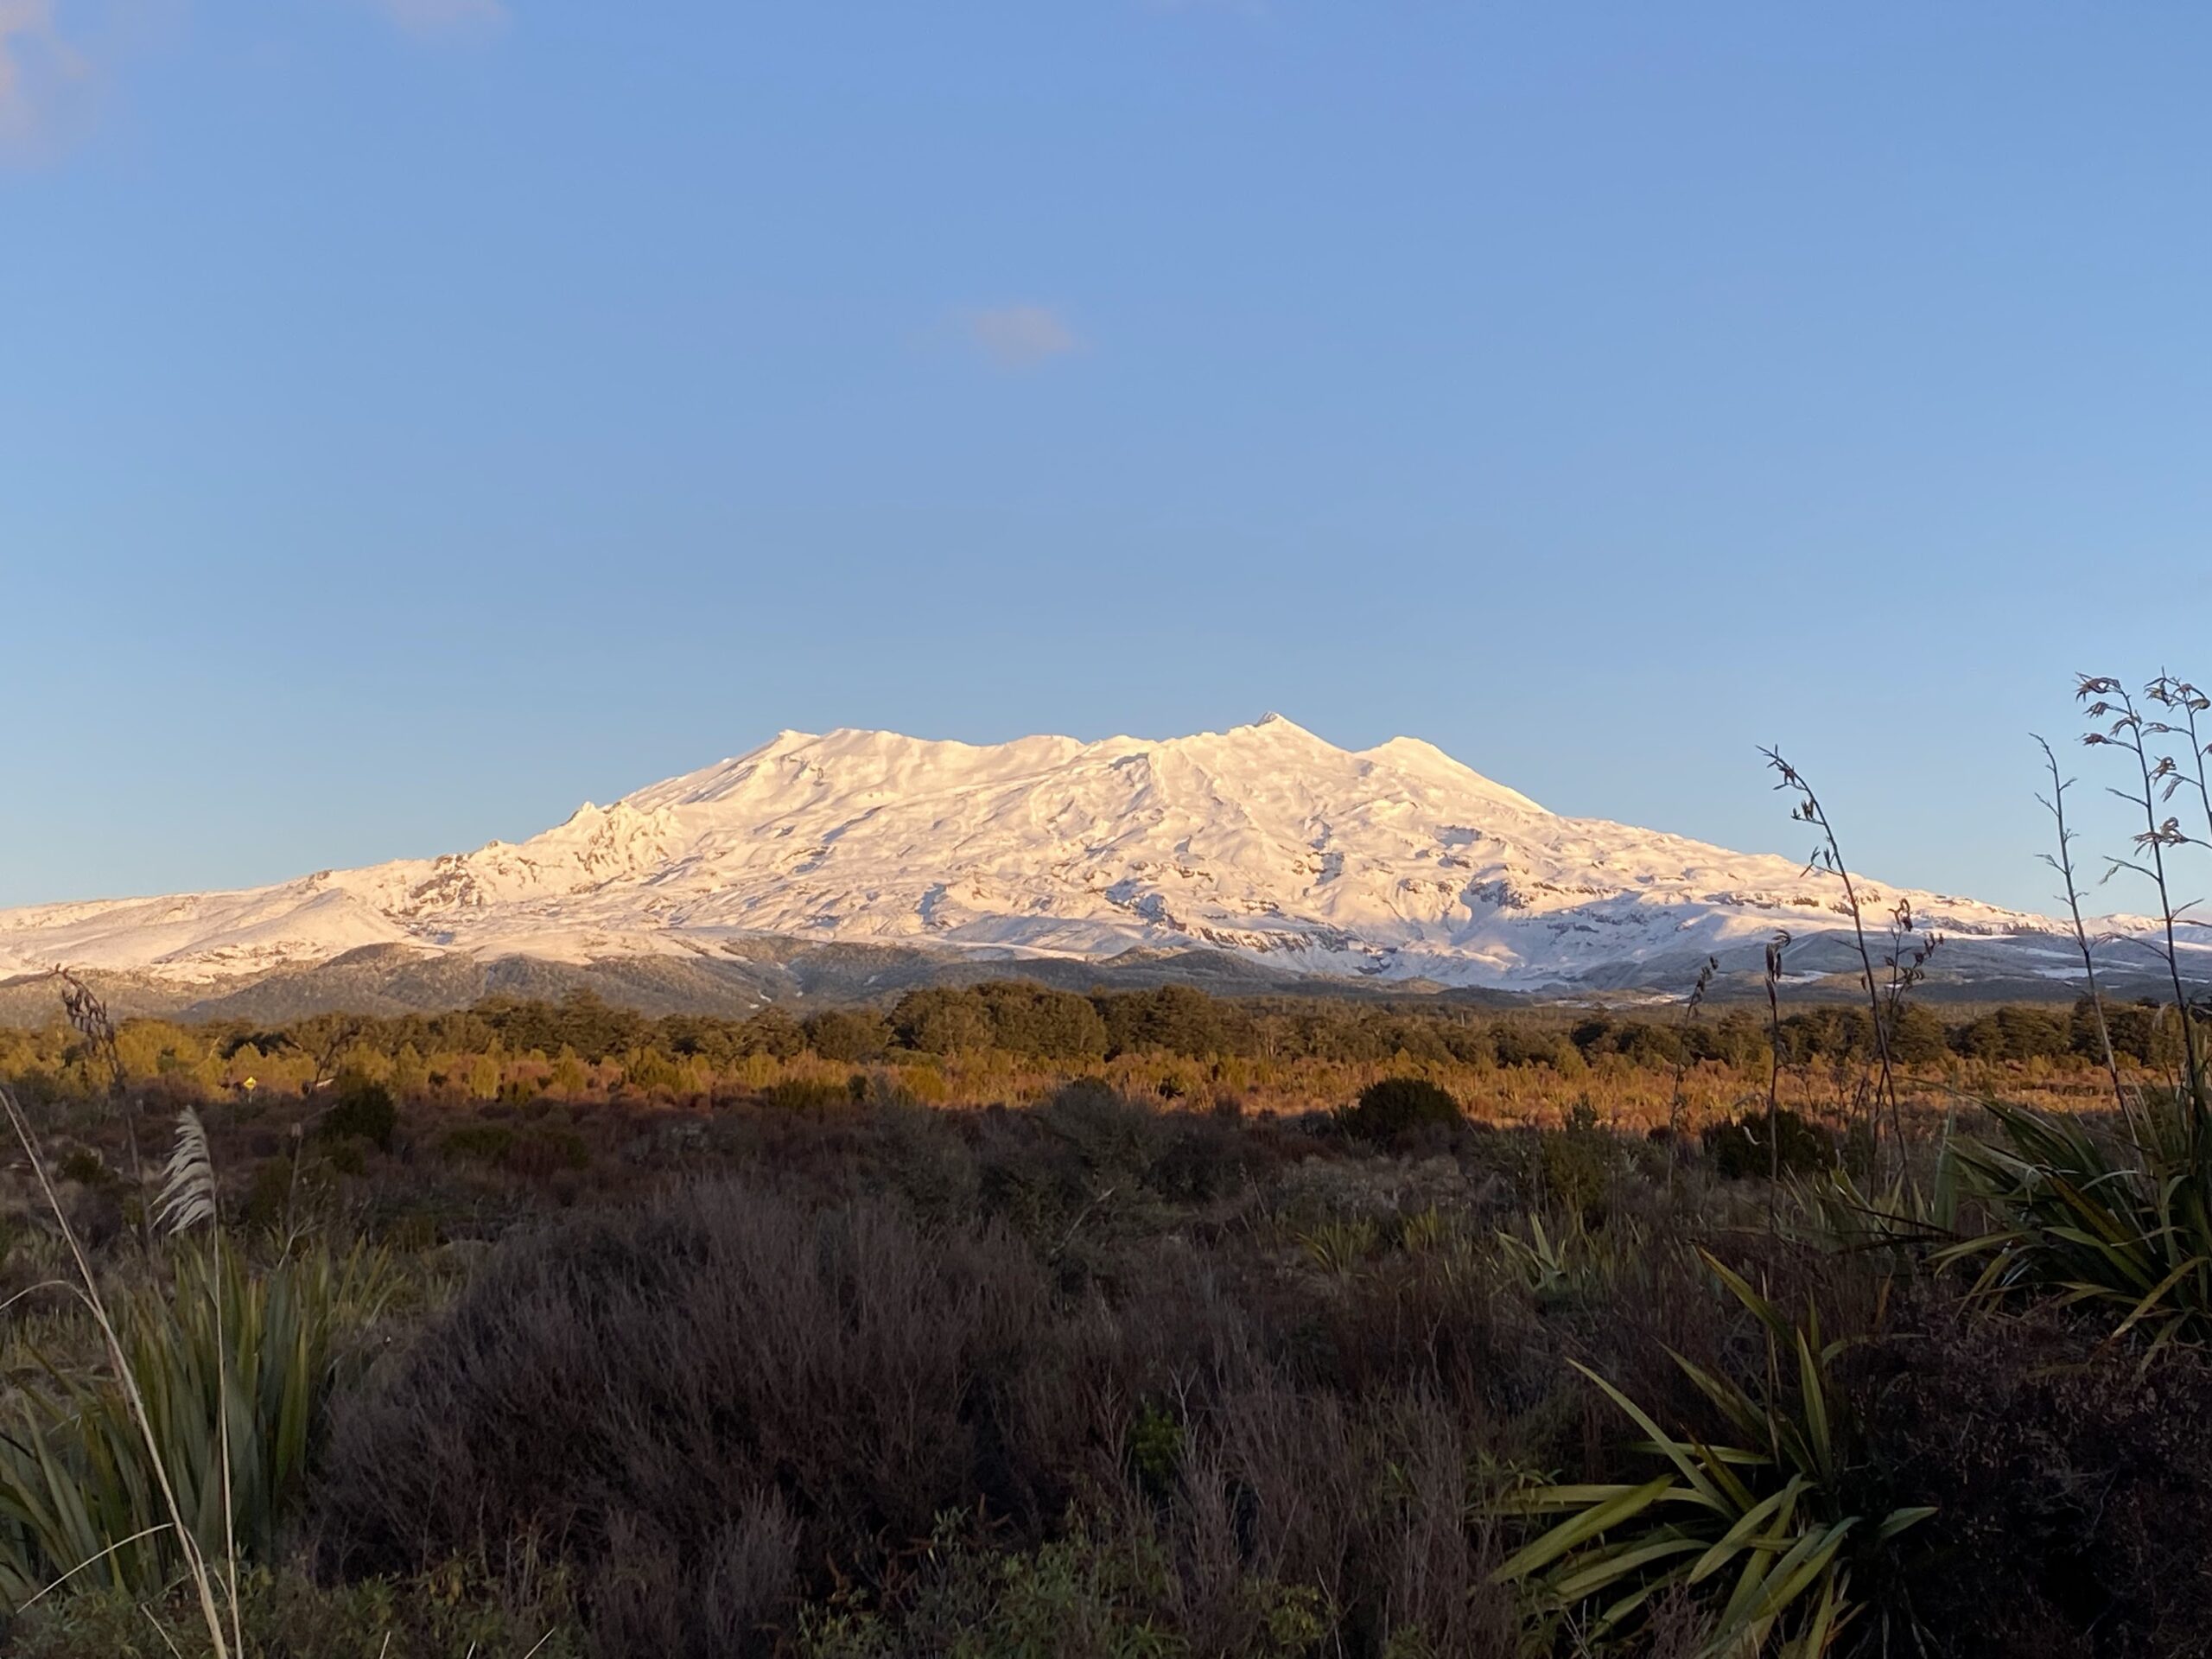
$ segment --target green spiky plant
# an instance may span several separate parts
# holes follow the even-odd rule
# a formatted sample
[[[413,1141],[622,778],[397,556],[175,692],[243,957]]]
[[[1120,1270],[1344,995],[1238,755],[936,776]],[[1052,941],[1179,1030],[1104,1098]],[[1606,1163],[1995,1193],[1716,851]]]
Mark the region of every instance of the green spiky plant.
[[[1662,1595],[1679,1590],[1703,1604],[1713,1622],[1702,1659],[1749,1659],[1769,1653],[1804,1659],[1828,1653],[1860,1611],[1850,1596],[1850,1562],[1857,1551],[1879,1548],[1934,1512],[1927,1507],[1900,1507],[1878,1516],[1851,1512],[1830,1369],[1843,1344],[1822,1339],[1815,1315],[1792,1322],[1739,1275],[1707,1254],[1706,1262],[1764,1330],[1765,1373],[1747,1386],[1671,1355],[1732,1428],[1734,1443],[1722,1445],[1665,1431],[1651,1414],[1598,1373],[1579,1366],[1646,1435],[1635,1449],[1662,1461],[1664,1471],[1643,1483],[1531,1485],[1503,1500],[1509,1515],[1561,1518],[1510,1556],[1493,1576],[1524,1587],[1541,1643],[1552,1646],[1571,1627],[1586,1646],[1630,1651],[1646,1612]]]
[[[1965,1191],[1983,1208],[1984,1230],[1937,1249],[1934,1263],[1974,1272],[1975,1295],[1993,1300],[2025,1292],[2102,1313],[2116,1338],[2138,1332],[2149,1338],[2145,1360],[2170,1344],[2212,1342],[2212,1194],[2196,1103],[2177,1092],[2163,1091],[2143,1098],[2133,1134],[2104,1135],[2086,1122],[1993,1101],[1984,1105],[1999,1126],[1997,1138],[1960,1140],[1955,1153]]]
[[[302,1487],[331,1388],[340,1375],[342,1335],[382,1300],[387,1273],[374,1255],[313,1251],[268,1274],[252,1272],[219,1236],[180,1253],[171,1286],[136,1291],[116,1307],[117,1334],[192,1546],[209,1560],[272,1559],[281,1527]],[[151,1456],[115,1381],[55,1370],[44,1387],[19,1397],[0,1443],[0,1598],[19,1601],[76,1567],[75,1583],[151,1593],[172,1580],[186,1556],[164,1515]]]
[[[1297,1242],[1310,1262],[1324,1274],[1347,1277],[1359,1271],[1375,1254],[1381,1242],[1381,1232],[1375,1220],[1364,1217],[1350,1219],[1326,1219],[1297,1236]]]
[[[1557,1298],[1572,1293],[1578,1279],[1578,1265],[1570,1241],[1580,1230],[1561,1230],[1555,1238],[1541,1213],[1532,1211],[1524,1218],[1526,1236],[1510,1230],[1499,1230],[1496,1235],[1502,1257],[1517,1279],[1538,1298]]]
[[[1819,1248],[1873,1253],[1887,1270],[1905,1271],[1919,1267],[1935,1250],[1957,1242],[1962,1179],[1955,1108],[1946,1117],[1936,1147],[1930,1178],[1925,1189],[1899,1174],[1885,1185],[1861,1183],[1841,1165],[1809,1178],[1793,1178],[1788,1186],[1796,1222],[1783,1230],[1795,1238]]]
[[[1532,1210],[1524,1214],[1517,1229],[1500,1229],[1495,1234],[1499,1259],[1513,1279],[1542,1304],[1567,1300],[1594,1291],[1643,1254],[1648,1242],[1646,1232],[1631,1217],[1618,1217],[1603,1230],[1592,1232],[1573,1211],[1548,1225],[1541,1212]]]
[[[50,1364],[44,1384],[21,1391],[0,1427],[0,1601],[17,1609],[49,1593],[105,1587],[152,1600],[183,1577],[194,1584],[215,1654],[242,1652],[234,1591],[238,1561],[273,1558],[282,1522],[301,1491],[329,1395],[343,1366],[346,1332],[375,1316],[388,1297],[393,1276],[381,1254],[309,1250],[264,1273],[250,1268],[217,1225],[214,1175],[203,1126],[186,1113],[155,1212],[175,1242],[171,1283],[106,1295],[79,1251],[79,1297],[100,1328],[109,1364],[95,1375]],[[11,1097],[0,1098],[43,1179],[35,1141]],[[76,1243],[57,1203],[54,1209],[73,1251]]]

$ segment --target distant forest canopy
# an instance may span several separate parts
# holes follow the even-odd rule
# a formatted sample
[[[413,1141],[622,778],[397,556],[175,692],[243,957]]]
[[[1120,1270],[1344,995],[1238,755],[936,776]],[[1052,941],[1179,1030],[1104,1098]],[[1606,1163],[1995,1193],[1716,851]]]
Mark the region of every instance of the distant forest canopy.
[[[1766,1013],[1740,1007],[1637,1014],[1552,1009],[1503,1014],[1435,1005],[1309,999],[1217,997],[1185,985],[1084,995],[1019,980],[912,990],[887,1011],[843,1007],[798,1016],[774,1005],[743,1019],[690,1014],[651,1017],[579,992],[556,1002],[497,998],[452,1013],[359,1017],[322,1014],[276,1026],[130,1019],[118,1031],[118,1057],[129,1078],[187,1096],[244,1090],[313,1090],[346,1073],[371,1077],[404,1097],[630,1092],[678,1098],[766,1085],[805,1065],[889,1066],[917,1072],[966,1057],[1061,1074],[1146,1055],[1236,1065],[1243,1076],[1337,1067],[1465,1071],[1669,1071],[1687,1065],[1763,1074],[1771,1065]],[[1892,1056],[1907,1067],[1937,1069],[1967,1063],[2031,1063],[2058,1070],[2102,1066],[2094,1008],[2086,998],[2072,1007],[2010,1005],[1946,1014],[1909,1003],[1895,1016]],[[41,1030],[0,1029],[0,1076],[34,1097],[84,1097],[106,1084],[79,1037],[59,1016]],[[1800,1009],[1780,1020],[1783,1065],[1793,1068],[1863,1063],[1873,1055],[1869,1009],[1840,1005]],[[2181,1046],[2172,1009],[2146,1001],[2104,1005],[2113,1043],[2123,1064],[2152,1071],[2171,1068]]]

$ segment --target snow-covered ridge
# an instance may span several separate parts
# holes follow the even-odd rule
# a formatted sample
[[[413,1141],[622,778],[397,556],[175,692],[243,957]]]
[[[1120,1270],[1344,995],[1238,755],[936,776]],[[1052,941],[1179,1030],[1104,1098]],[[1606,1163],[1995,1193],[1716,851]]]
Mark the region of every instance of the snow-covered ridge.
[[[1140,946],[1216,945],[1304,971],[1525,988],[1567,982],[1663,983],[1687,978],[1707,953],[1745,961],[1779,927],[1809,943],[1845,926],[1840,884],[1779,856],[1736,854],[1678,836],[1554,813],[1411,737],[1350,753],[1274,715],[1252,725],[1165,741],[1038,736],[987,747],[858,730],[781,734],[753,753],[643,789],[519,843],[313,876],[255,890],[0,911],[0,976],[65,963],[198,982],[331,958],[366,944],[582,961],[658,953],[713,953],[748,935],[938,945],[957,950],[1096,957]],[[1870,917],[1905,896],[1926,927],[2003,950],[2025,970],[2064,960],[2047,918],[1867,881],[1860,888]]]

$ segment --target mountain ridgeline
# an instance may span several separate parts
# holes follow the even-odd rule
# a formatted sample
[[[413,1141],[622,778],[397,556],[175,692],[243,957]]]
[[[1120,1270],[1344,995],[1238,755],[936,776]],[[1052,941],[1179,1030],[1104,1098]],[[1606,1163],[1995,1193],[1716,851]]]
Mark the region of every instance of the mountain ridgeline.
[[[635,792],[522,842],[307,877],[249,891],[54,905],[0,912],[0,976],[62,963],[110,976],[145,1011],[252,1015],[460,1006],[486,995],[559,995],[580,985],[645,1008],[741,1008],[798,995],[879,996],[904,984],[1015,970],[1082,988],[1108,969],[1262,992],[1346,983],[1567,993],[1686,988],[1710,956],[1727,972],[1758,973],[1768,940],[1786,930],[1793,977],[1856,971],[1849,912],[1836,877],[1777,855],[1738,854],[1671,835],[1556,813],[1409,737],[1349,752],[1275,715],[1232,730],[1164,741],[1036,737],[980,747],[868,731],[781,734],[753,753]],[[1936,969],[1955,981],[2012,988],[2077,969],[2070,939],[2049,918],[1862,879],[1858,896],[1871,925],[1900,901],[1946,943]]]

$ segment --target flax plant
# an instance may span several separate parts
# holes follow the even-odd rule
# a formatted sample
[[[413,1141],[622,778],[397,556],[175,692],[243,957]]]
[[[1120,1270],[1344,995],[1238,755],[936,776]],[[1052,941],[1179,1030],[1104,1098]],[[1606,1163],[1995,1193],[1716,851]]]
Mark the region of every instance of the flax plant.
[[[2150,739],[2174,732],[2171,723],[2147,720],[2121,682],[2111,677],[2082,676],[2075,693],[2088,718],[2109,723],[2084,734],[2084,745],[2117,748],[2133,760],[2141,793],[2117,785],[2109,791],[2142,813],[2145,828],[2133,836],[2137,859],[2110,858],[2108,874],[2126,870],[2150,880],[2158,895],[2163,943],[2156,949],[2167,970],[2180,1025],[2185,1069],[2177,1088],[2192,1107],[2192,1136],[2201,1143],[2208,1108],[2205,1077],[2191,1013],[2192,1001],[2182,979],[2177,933],[2190,904],[2175,902],[2169,855],[2185,846],[2207,844],[2183,829],[2177,816],[2159,817],[2159,809],[2189,779],[2171,755],[2153,755]],[[2154,701],[2166,702],[2175,695],[2165,676],[2151,685]],[[2208,823],[2212,825],[2212,795],[2207,795]],[[2191,709],[2188,728],[2194,742],[2195,710]]]
[[[1980,1201],[1988,1218],[1984,1230],[1936,1250],[1934,1263],[1974,1270],[1975,1295],[1993,1300],[2024,1292],[2103,1313],[2116,1340],[2139,1328],[2151,1337],[2145,1360],[2170,1344],[2212,1342],[2212,1184],[2206,1181],[2194,1107],[2168,1094],[2144,1103],[2142,1135],[2132,1140],[2101,1135],[2081,1122],[1998,1103],[1986,1103],[1999,1126],[2001,1141],[1962,1140],[1955,1151],[1965,1190]]]
[[[1764,1371],[1745,1382],[1715,1374],[1669,1351],[1676,1363],[1729,1425],[1733,1439],[1721,1444],[1668,1429],[1618,1388],[1586,1367],[1577,1365],[1644,1434],[1633,1449],[1663,1463],[1662,1472],[1642,1483],[1537,1484],[1506,1497],[1504,1512],[1530,1518],[1561,1517],[1500,1565],[1494,1580],[1522,1586],[1544,1641],[1574,1629],[1586,1648],[1633,1652],[1643,1618],[1656,1598],[1679,1592],[1706,1604],[1715,1626],[1699,1659],[1815,1659],[1830,1652],[1862,1610],[1851,1596],[1850,1567],[1856,1549],[1879,1549],[1935,1511],[1927,1506],[1900,1507],[1880,1515],[1852,1513],[1848,1503],[1849,1446],[1831,1374],[1843,1343],[1823,1339],[1815,1314],[1791,1321],[1745,1281],[1708,1255],[1704,1259],[1730,1293],[1757,1318],[1765,1339]]]
[[[1688,1038],[1719,968],[1717,957],[1708,956],[1698,974],[1693,989],[1687,1001],[1681,1024],[1682,1039],[1674,1071],[1674,1084],[1669,1108],[1667,1166],[1669,1187],[1671,1192],[1684,1126],[1687,1077],[1691,1063],[1691,1046]]]
[[[1878,1141],[1882,1111],[1886,1105],[1900,1169],[1910,1179],[1905,1159],[1901,1111],[1891,1049],[1891,1026],[1904,989],[1916,981],[1928,953],[1923,950],[1908,969],[1901,965],[1902,947],[1895,944],[1889,960],[1891,990],[1886,1005],[1867,938],[1865,916],[1855,880],[1844,857],[1833,822],[1809,782],[1776,748],[1764,747],[1759,751],[1777,779],[1774,788],[1796,794],[1792,820],[1813,826],[1819,836],[1807,862],[1808,870],[1823,870],[1840,878],[1859,964],[1861,985],[1871,1009],[1877,1071],[1867,1113],[1870,1138]],[[1909,909],[1898,919],[1906,931],[1911,931]]]
[[[2082,912],[2081,894],[2071,851],[2077,835],[2068,824],[2065,806],[2066,794],[2073,781],[2063,778],[2055,753],[2048,741],[2036,735],[2053,784],[2050,797],[2037,797],[2055,822],[2057,853],[2042,855],[2043,861],[2062,878],[2073,937],[2082,963],[2086,992],[2092,1008],[2101,1053],[2120,1113],[2133,1121],[2133,1114],[2130,1096],[2122,1078],[2097,977],[2094,957]]]
[[[2114,1341],[2139,1333],[2148,1337],[2145,1363],[2170,1344],[2212,1343],[2212,1108],[2191,997],[2183,977],[2178,933],[2192,905],[2176,900],[2174,857],[2183,847],[2212,848],[2212,802],[2198,718],[2212,704],[2190,683],[2161,672],[2143,696],[2169,718],[2149,718],[2124,684],[2113,677],[2080,676],[2076,691],[2093,725],[2083,742],[2120,751],[2132,761],[2135,785],[2110,791],[2141,813],[2144,828],[2133,836],[2135,857],[2110,859],[2107,874],[2124,870],[2146,878],[2157,894],[2162,942],[2154,948],[2166,968],[2180,1027],[2183,1068],[2169,1090],[2129,1093],[2113,1056],[2075,880],[2059,769],[2045,745],[2055,790],[2047,804],[2059,826],[2059,854],[2047,860],[2064,877],[2075,937],[2125,1130],[2107,1135],[2092,1124],[1994,1101],[1983,1103],[1998,1125],[1995,1138],[1960,1138],[1954,1150],[1963,1192],[1980,1205],[1982,1230],[1947,1243],[1930,1259],[1974,1274],[1973,1294],[1987,1301],[2029,1294],[2101,1315]],[[2205,813],[2208,836],[2196,836],[2159,809],[2183,789],[2193,789]],[[2188,741],[2188,766],[2158,750],[2171,736]]]
[[[1769,1011],[1770,1067],[1766,1102],[1766,1127],[1770,1154],[1770,1182],[1778,1182],[1780,1173],[1778,1138],[1779,1093],[1784,1046],[1779,1007],[1779,989],[1783,972],[1783,955],[1792,938],[1787,930],[1778,930],[1765,947],[1764,981]]]

